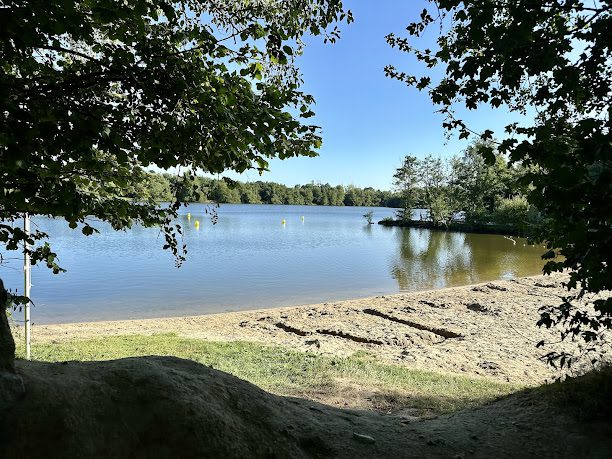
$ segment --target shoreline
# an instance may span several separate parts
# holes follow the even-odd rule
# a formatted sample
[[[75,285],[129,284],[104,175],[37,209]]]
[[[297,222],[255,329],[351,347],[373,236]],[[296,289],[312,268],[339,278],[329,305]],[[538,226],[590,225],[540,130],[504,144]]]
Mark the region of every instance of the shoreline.
[[[416,369],[479,376],[515,383],[537,384],[560,375],[539,359],[550,350],[547,346],[536,348],[536,343],[542,339],[548,342],[558,341],[558,330],[539,329],[536,325],[540,307],[559,301],[564,292],[561,284],[567,275],[557,274],[550,276],[541,275],[433,290],[387,295],[335,302],[190,316],[42,325],[32,326],[32,343],[51,343],[123,335],[176,334],[181,337],[218,341],[242,341],[284,346],[297,350],[339,356],[345,356],[364,351],[381,360]]]
[[[42,323],[33,322],[32,327],[50,328],[81,325],[88,324],[109,324],[152,321],[170,321],[186,319],[204,319],[208,317],[241,314],[258,313],[262,314],[270,312],[331,305],[339,305],[351,302],[361,302],[383,298],[401,297],[419,294],[427,294],[444,291],[444,292],[471,287],[483,286],[490,283],[512,281],[519,279],[551,278],[551,276],[539,274],[527,276],[522,276],[510,279],[493,279],[481,282],[437,288],[391,293],[381,293],[377,295],[359,296],[323,302],[309,302],[278,306],[262,307],[256,307],[244,309],[229,310],[205,312],[196,314],[187,314],[167,315],[137,318],[113,319],[104,319],[82,320]],[[23,327],[22,320],[11,325],[13,327],[18,329]]]
[[[518,227],[514,225],[504,224],[471,224],[460,222],[453,222],[446,226],[439,226],[430,221],[410,220],[381,220],[377,224],[387,227],[413,228],[418,229],[425,229],[433,231],[445,231],[463,233],[486,234],[490,234],[506,236],[520,237],[525,238],[524,232]]]

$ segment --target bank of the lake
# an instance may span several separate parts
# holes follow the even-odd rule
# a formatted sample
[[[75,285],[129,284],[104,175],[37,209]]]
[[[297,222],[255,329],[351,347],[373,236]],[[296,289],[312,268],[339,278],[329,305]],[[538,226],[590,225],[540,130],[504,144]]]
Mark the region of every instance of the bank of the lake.
[[[518,237],[525,236],[525,231],[516,225],[491,223],[484,224],[460,222],[452,222],[445,226],[438,225],[431,221],[423,220],[402,220],[389,218],[381,220],[377,224],[387,227],[393,227],[423,229],[434,231],[448,231],[464,233],[487,234],[507,236],[514,236]]]
[[[277,345],[299,351],[309,351],[330,356],[349,356],[362,351],[372,354],[378,361],[396,364],[416,370],[443,372],[513,383],[539,383],[558,375],[540,359],[548,351],[549,347],[535,348],[538,341],[558,342],[558,331],[537,328],[540,306],[558,303],[564,292],[562,285],[563,275],[554,275],[505,280],[475,285],[422,292],[381,296],[339,302],[200,316],[33,326],[34,344],[61,343],[114,336],[139,335],[149,336],[162,333],[174,333],[180,338],[216,341],[239,341]]]

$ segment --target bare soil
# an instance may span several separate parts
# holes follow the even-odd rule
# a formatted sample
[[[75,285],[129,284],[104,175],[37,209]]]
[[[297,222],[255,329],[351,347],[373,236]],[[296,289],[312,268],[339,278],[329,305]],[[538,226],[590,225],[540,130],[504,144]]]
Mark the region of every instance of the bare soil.
[[[417,420],[409,417],[387,416],[365,411],[343,410],[305,400],[275,396],[237,378],[191,361],[168,357],[145,357],[102,362],[67,362],[63,364],[17,361],[17,369],[25,384],[25,395],[3,412],[0,418],[0,458],[164,457],[265,458],[337,457],[342,458],[480,457],[608,457],[612,449],[612,429],[606,421],[580,422],[532,391],[525,391],[484,407],[426,420]]]

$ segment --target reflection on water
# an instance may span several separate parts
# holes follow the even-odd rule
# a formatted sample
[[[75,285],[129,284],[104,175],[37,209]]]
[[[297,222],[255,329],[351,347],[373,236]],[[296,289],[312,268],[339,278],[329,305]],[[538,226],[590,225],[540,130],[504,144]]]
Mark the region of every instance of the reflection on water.
[[[543,264],[540,256],[543,251],[541,247],[528,245],[523,238],[507,238],[497,235],[459,233],[410,228],[390,228],[394,233],[398,246],[397,254],[391,258],[390,269],[392,277],[397,280],[400,291],[412,291],[421,289],[438,288],[476,283],[502,278],[504,279],[535,274],[541,271]]]
[[[505,277],[537,274],[541,269],[541,247],[524,246],[522,239],[516,243],[501,236],[437,232],[421,229],[404,229],[365,224],[363,213],[374,210],[374,221],[393,215],[393,209],[375,208],[251,205],[223,205],[218,209],[219,223],[213,227],[203,205],[192,205],[182,210],[179,219],[184,228],[184,240],[188,248],[187,261],[177,270],[169,253],[162,250],[163,240],[157,229],[136,227],[127,232],[114,232],[108,226],[99,225],[100,233],[87,238],[67,227],[66,221],[35,217],[33,225],[51,235],[52,246],[59,255],[59,262],[68,272],[54,276],[46,268],[38,266],[33,269],[34,322],[40,323],[173,316],[335,301],[345,299],[465,284]],[[0,276],[11,289],[20,289],[23,284],[21,264],[18,256],[14,262],[0,268]]]

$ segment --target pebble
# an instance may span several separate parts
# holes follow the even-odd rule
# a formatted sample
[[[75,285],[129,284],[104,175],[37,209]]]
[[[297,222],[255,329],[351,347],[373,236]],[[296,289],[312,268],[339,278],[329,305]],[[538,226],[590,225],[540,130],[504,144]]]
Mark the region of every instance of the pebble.
[[[370,444],[374,444],[376,441],[374,438],[368,435],[360,434],[359,434],[355,432],[353,434],[353,438],[358,441],[364,443]]]

